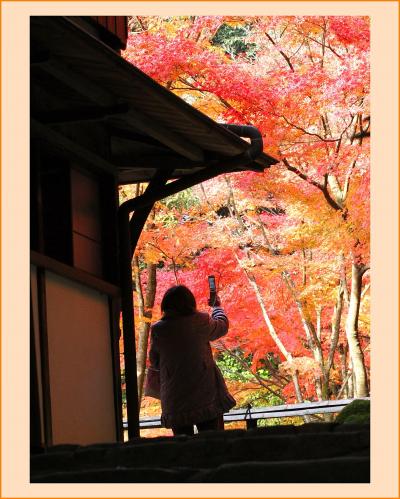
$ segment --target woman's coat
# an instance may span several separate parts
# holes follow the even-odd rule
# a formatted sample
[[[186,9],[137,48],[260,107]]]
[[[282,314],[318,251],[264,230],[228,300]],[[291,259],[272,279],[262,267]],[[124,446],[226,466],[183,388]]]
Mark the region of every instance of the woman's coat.
[[[193,315],[166,318],[159,321],[152,326],[151,335],[150,360],[151,367],[160,370],[160,394],[162,410],[161,422],[166,427],[189,425],[216,418],[229,410],[235,405],[235,401],[228,391],[221,373],[215,363],[209,342],[224,336],[228,332],[229,322],[222,308],[216,306],[212,312],[211,317],[205,313],[196,311]]]

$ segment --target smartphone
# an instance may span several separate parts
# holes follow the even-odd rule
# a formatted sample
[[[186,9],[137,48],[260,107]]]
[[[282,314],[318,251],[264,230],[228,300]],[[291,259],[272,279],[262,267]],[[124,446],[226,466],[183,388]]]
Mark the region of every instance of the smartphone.
[[[216,290],[216,285],[215,276],[211,275],[209,277],[208,275],[209,290],[210,294],[209,299],[209,304],[212,306],[215,302],[217,293]]]
[[[208,282],[209,284],[210,296],[212,292],[213,293],[216,294],[216,285],[215,276],[211,275],[209,276],[208,277]]]

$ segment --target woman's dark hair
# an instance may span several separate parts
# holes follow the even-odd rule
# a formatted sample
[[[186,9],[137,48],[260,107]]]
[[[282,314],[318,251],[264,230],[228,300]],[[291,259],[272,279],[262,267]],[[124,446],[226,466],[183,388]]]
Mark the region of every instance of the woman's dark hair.
[[[196,310],[196,301],[192,292],[186,286],[180,285],[169,288],[165,293],[161,303],[161,310],[164,317],[173,316],[184,316],[193,314]]]

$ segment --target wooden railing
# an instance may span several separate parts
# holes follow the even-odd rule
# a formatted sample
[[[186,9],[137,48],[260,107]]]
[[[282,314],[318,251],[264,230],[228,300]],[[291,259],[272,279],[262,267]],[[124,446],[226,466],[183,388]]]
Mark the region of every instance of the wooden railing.
[[[308,402],[297,404],[284,405],[264,407],[250,407],[232,410],[224,414],[224,423],[230,423],[236,421],[246,421],[248,428],[255,427],[258,419],[263,419],[289,417],[331,413],[338,413],[347,405],[356,399],[341,399],[339,400],[330,400],[314,402]],[[140,429],[145,429],[158,428],[162,427],[160,416],[153,416],[149,417],[144,417],[140,419]],[[125,431],[127,428],[127,422],[123,421]],[[368,396],[362,400],[370,400]]]

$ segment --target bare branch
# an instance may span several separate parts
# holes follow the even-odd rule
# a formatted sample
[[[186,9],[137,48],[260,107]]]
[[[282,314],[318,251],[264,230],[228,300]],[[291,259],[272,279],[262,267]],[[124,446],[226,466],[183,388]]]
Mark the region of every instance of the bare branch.
[[[328,139],[321,136],[320,134],[312,132],[307,131],[306,129],[293,123],[289,120],[283,115],[279,116],[284,119],[288,125],[289,124],[292,127],[303,132],[305,134],[317,137],[323,142],[336,142],[341,139]]]
[[[228,348],[226,346],[223,341],[220,340],[218,343],[227,354],[233,357],[236,361],[240,363],[241,366],[255,378],[260,385],[271,393],[278,397],[282,400],[284,400],[282,396],[277,392],[270,387],[278,384],[276,383],[272,383],[266,380],[260,376],[256,372],[252,371],[248,365],[243,359]],[[281,388],[283,385],[281,383]]]
[[[326,200],[331,207],[337,211],[341,211],[342,207],[331,197],[328,191],[328,187],[327,182],[328,176],[324,174],[324,185],[318,182],[309,178],[305,173],[300,171],[297,167],[291,166],[285,157],[282,161],[285,165],[289,171],[291,171],[301,178],[310,184],[318,188],[323,194]]]
[[[331,46],[331,45],[325,43],[325,41],[323,42],[319,41],[319,40],[312,37],[299,30],[297,30],[299,34],[300,34],[306,38],[320,45],[321,45],[331,51],[334,55],[340,59],[344,58],[334,50]]]
[[[292,72],[294,72],[295,71],[290,59],[283,51],[278,49],[279,53],[280,53],[287,63]],[[276,43],[272,38],[266,31],[265,34],[270,41],[275,47],[276,45]]]
[[[353,171],[356,165],[357,161],[358,160],[354,160],[351,165],[347,173],[346,172],[346,176],[343,189],[343,195],[344,199],[346,199],[348,192],[350,184],[350,179]]]

